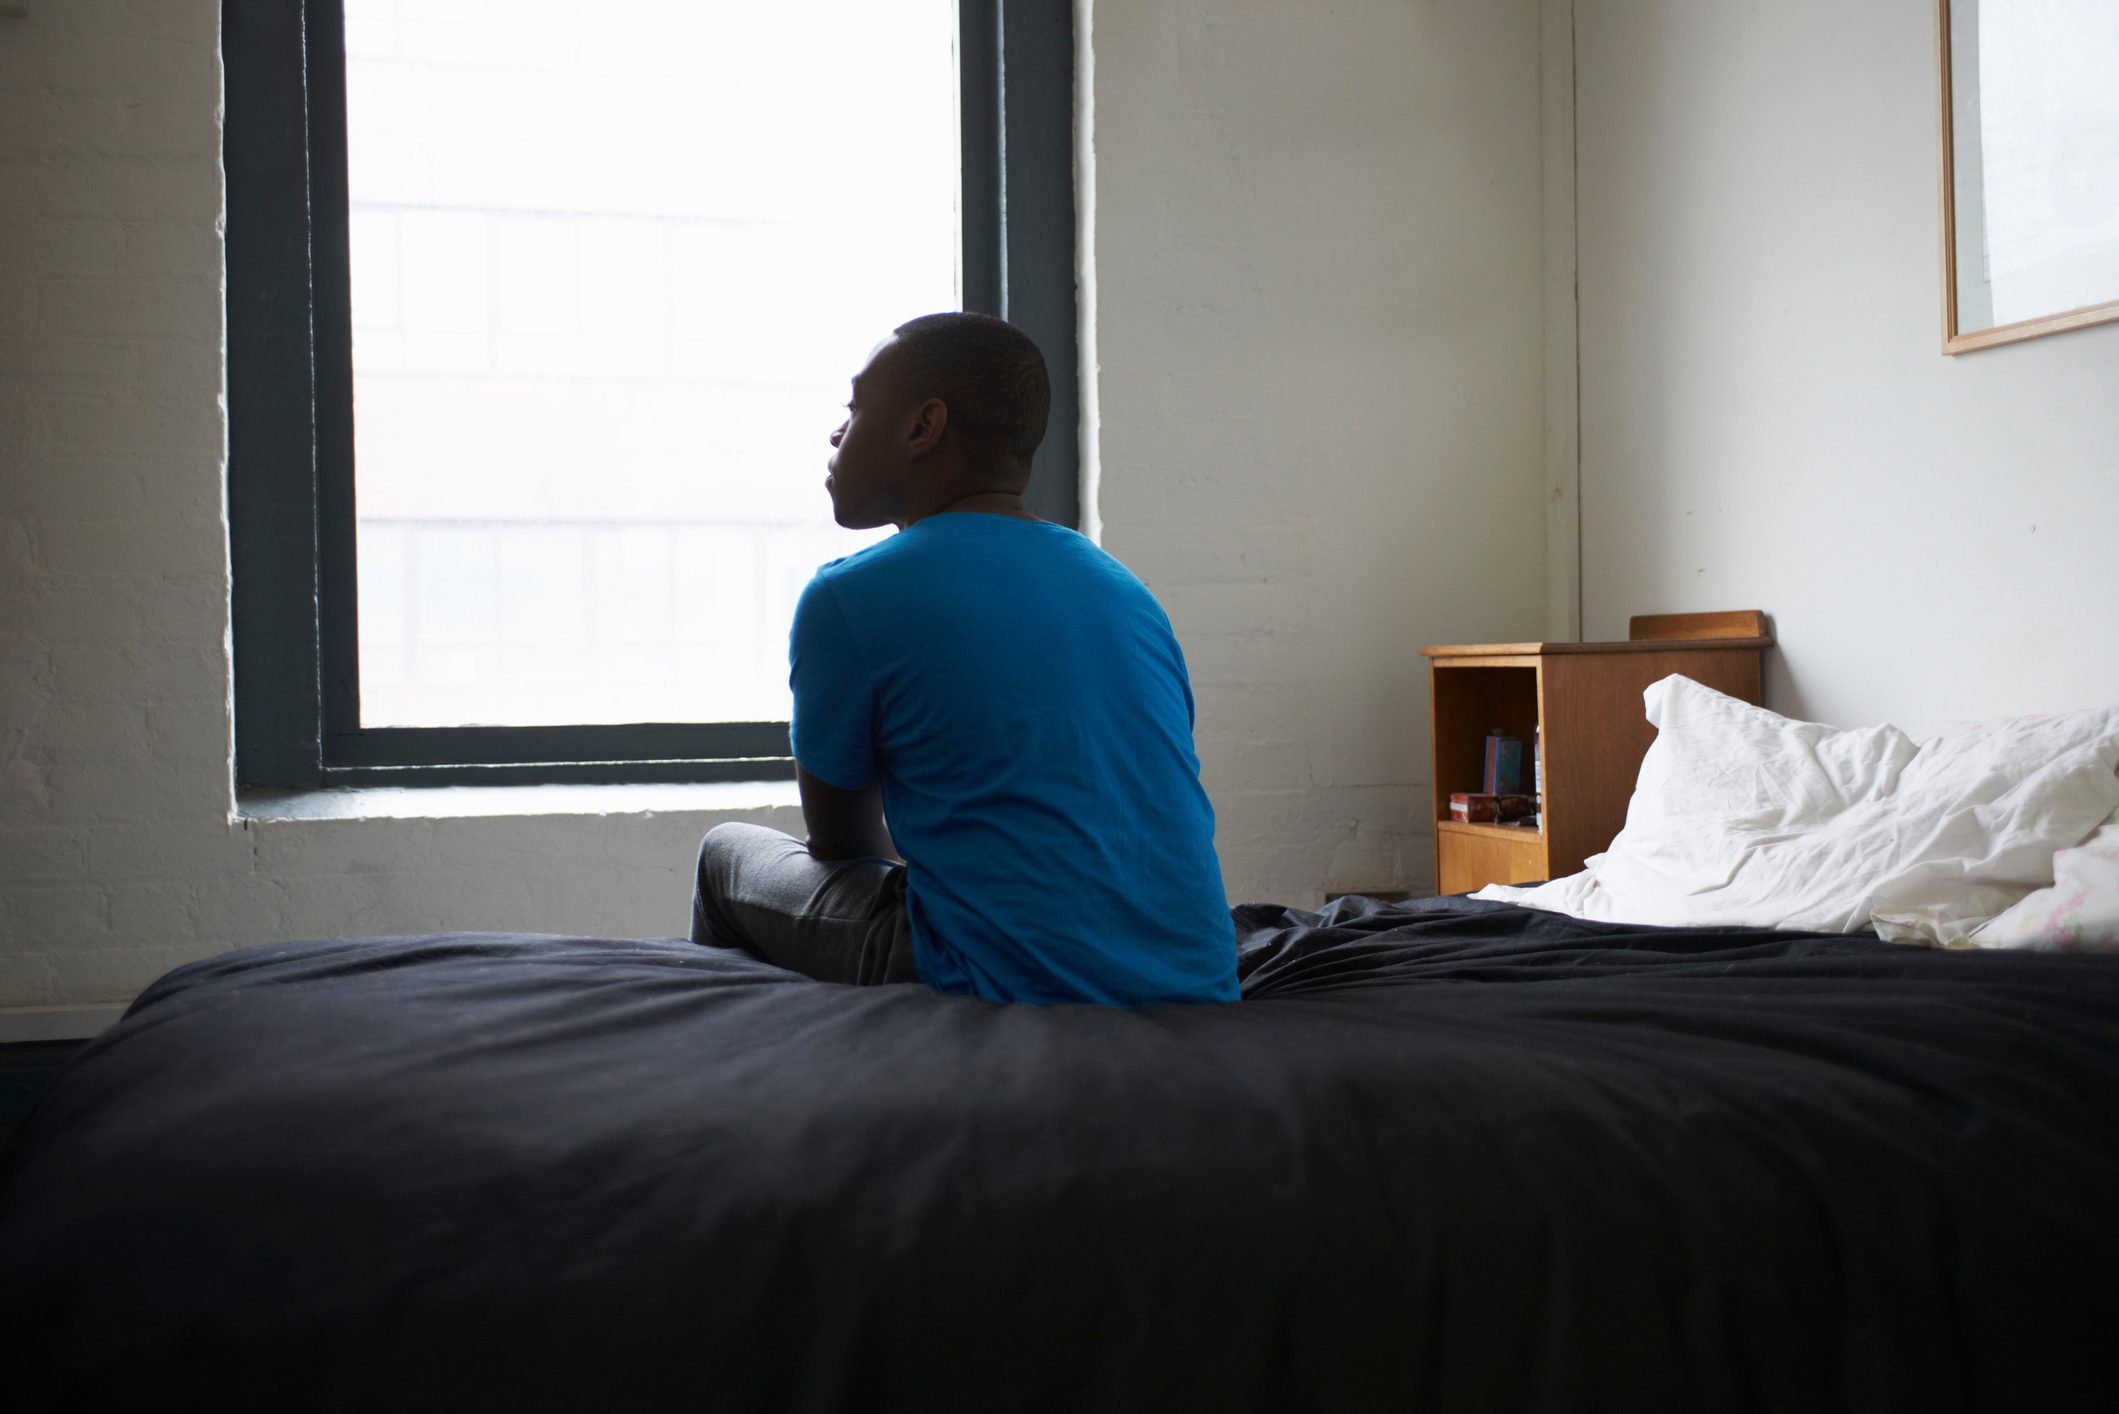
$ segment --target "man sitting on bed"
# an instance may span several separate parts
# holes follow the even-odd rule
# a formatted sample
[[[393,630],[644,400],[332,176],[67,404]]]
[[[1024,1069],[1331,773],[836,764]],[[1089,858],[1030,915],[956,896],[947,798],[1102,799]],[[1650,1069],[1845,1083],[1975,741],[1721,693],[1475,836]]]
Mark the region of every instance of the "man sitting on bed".
[[[692,940],[747,949],[778,965],[835,983],[922,982],[942,992],[1000,1000],[1129,1004],[1236,1000],[1234,938],[1192,741],[1193,706],[1184,660],[1166,617],[1143,583],[1082,535],[1027,512],[1022,497],[1047,420],[1051,392],[1041,353],[1022,331],[992,316],[949,312],[911,320],[878,346],[856,378],[825,483],[838,524],[856,529],[895,524],[899,534],[821,568],[801,596],[791,633],[792,737],[808,843],[756,825],[724,824],[706,835],[697,864]]]

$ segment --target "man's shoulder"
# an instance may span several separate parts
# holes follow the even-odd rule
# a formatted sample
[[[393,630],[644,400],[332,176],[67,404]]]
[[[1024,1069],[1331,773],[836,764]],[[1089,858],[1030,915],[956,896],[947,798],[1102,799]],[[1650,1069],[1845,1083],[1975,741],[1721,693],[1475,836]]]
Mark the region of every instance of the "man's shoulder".
[[[826,588],[857,591],[858,587],[878,576],[891,577],[905,557],[904,535],[894,534],[888,538],[821,565],[812,575],[810,589]]]

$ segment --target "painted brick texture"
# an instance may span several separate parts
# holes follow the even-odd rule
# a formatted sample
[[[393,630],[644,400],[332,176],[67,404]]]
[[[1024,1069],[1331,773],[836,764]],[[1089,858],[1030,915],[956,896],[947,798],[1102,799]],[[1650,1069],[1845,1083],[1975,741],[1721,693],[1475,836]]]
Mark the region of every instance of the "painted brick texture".
[[[1099,500],[1106,546],[1140,573],[1170,611],[1194,676],[1199,748],[1232,894],[1304,903],[1325,890],[1431,884],[1425,644],[1542,637],[1541,328],[1537,5],[1531,3],[1408,5],[1372,0],[1332,6],[1331,21],[1274,0],[1184,0],[1164,5],[1094,5],[1096,385],[1101,415]]]

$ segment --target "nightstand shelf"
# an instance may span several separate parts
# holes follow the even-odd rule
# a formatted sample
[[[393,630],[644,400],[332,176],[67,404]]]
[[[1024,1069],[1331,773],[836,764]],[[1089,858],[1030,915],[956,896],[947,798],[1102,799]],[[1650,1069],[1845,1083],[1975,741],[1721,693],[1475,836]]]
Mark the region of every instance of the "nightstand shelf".
[[[1623,824],[1628,800],[1654,730],[1643,718],[1641,693],[1652,683],[1675,672],[1748,702],[1760,702],[1763,650],[1771,644],[1762,612],[1744,612],[1636,617],[1627,642],[1458,645],[1423,648],[1430,665],[1433,807],[1437,893],[1467,892],[1493,882],[1510,883],[1561,877],[1579,871],[1584,859],[1605,849]],[[1449,818],[1449,795],[1480,788],[1485,736],[1495,728],[1525,742],[1524,791],[1531,790],[1529,751],[1534,736],[1541,741],[1544,781],[1538,827],[1456,821]]]
[[[1443,819],[1436,822],[1437,832],[1484,837],[1504,841],[1512,844],[1534,839],[1542,841],[1544,833],[1537,827],[1511,823],[1471,822]]]

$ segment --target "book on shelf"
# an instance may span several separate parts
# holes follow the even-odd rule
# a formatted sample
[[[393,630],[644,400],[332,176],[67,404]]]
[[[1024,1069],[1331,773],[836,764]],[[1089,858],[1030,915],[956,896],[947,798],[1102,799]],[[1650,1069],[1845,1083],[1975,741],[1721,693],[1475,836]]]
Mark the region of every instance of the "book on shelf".
[[[1485,737],[1483,777],[1480,793],[1491,795],[1515,794],[1521,790],[1523,745],[1521,739],[1497,731]]]

